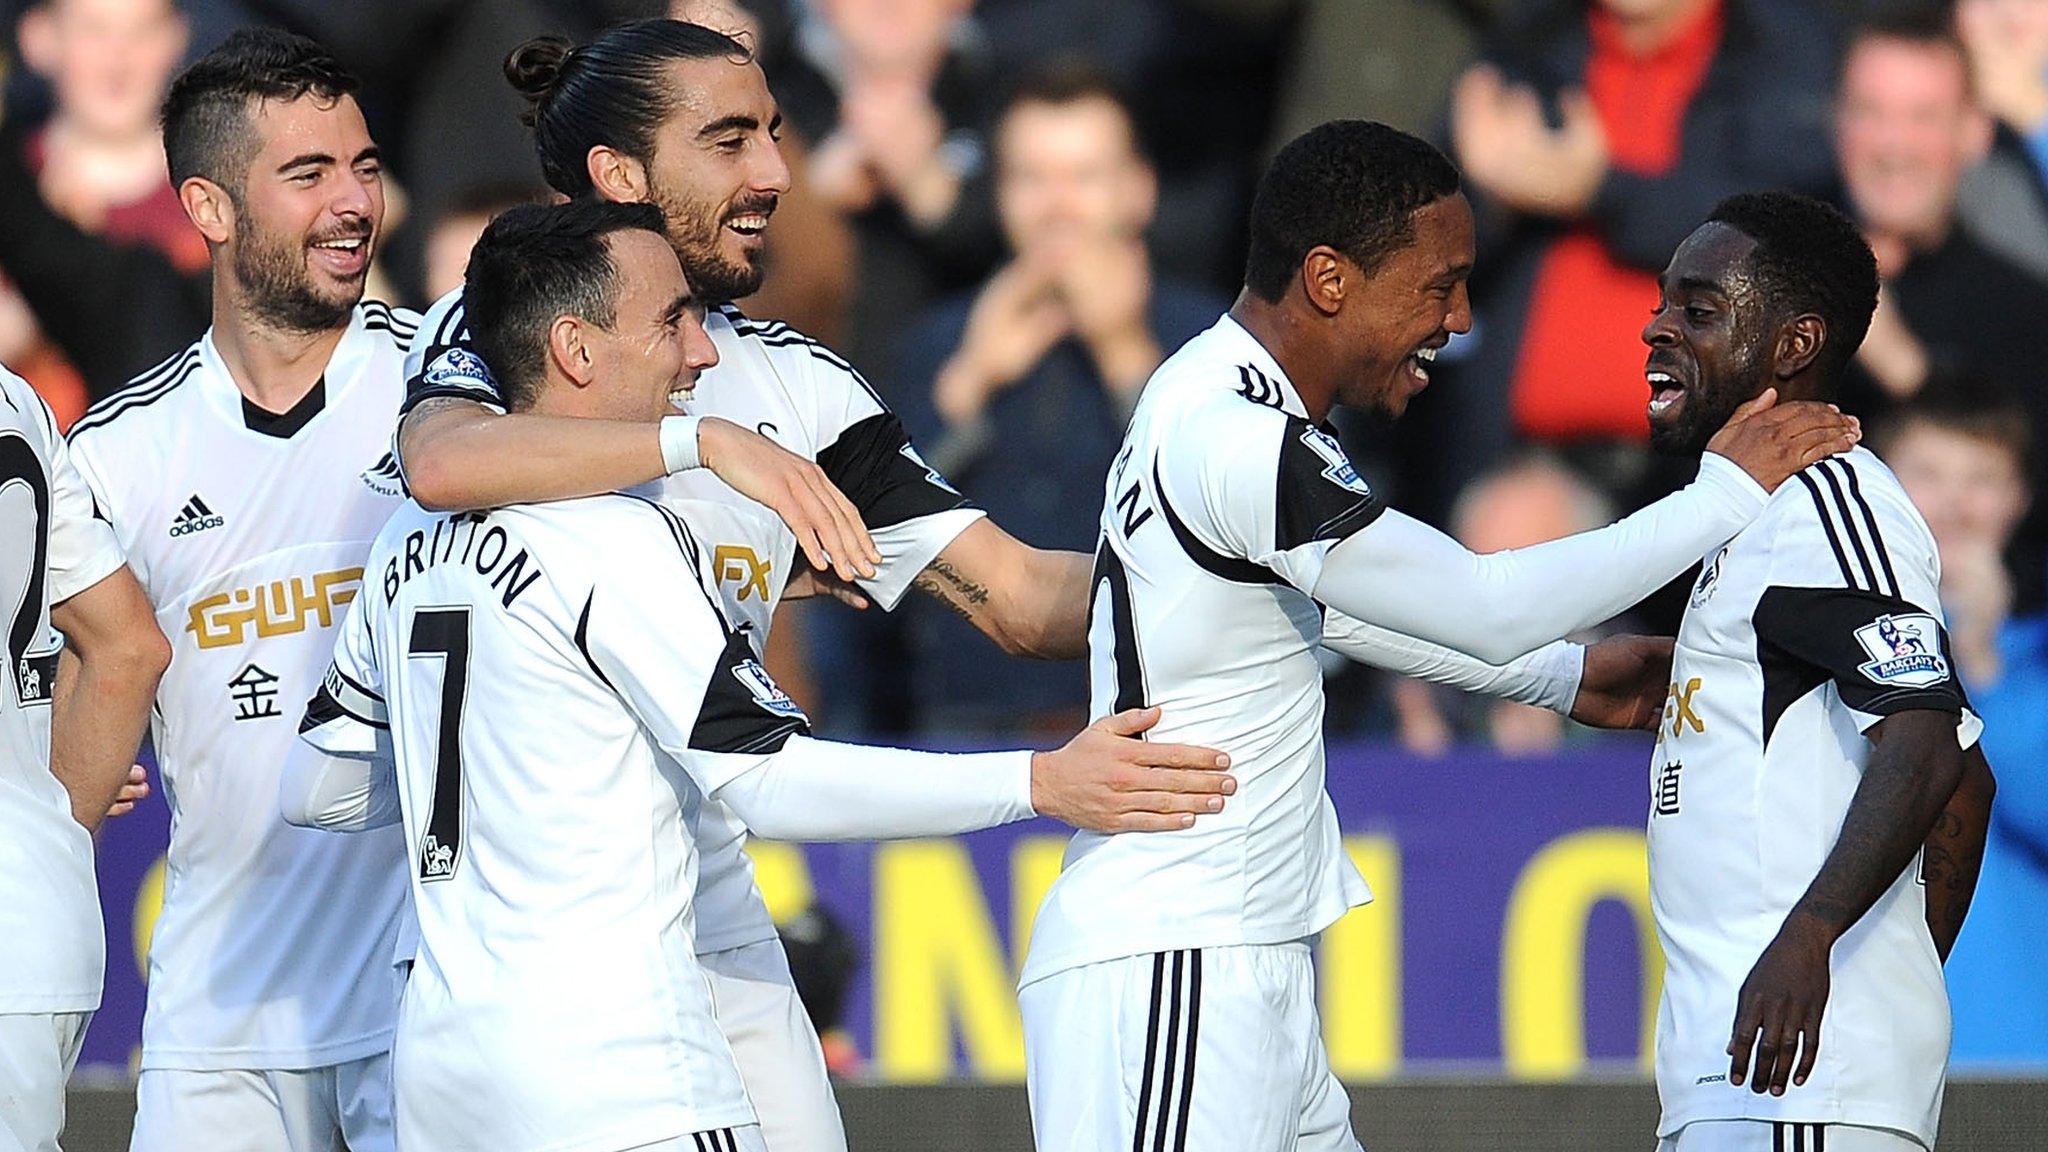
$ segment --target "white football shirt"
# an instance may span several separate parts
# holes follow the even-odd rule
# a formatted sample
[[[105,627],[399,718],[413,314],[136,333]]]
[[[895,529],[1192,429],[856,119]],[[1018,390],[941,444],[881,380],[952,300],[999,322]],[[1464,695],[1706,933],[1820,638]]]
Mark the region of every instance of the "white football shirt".
[[[860,512],[884,560],[862,587],[883,609],[894,608],[922,570],[967,527],[983,515],[921,460],[897,419],[858,372],[826,347],[777,322],[755,321],[728,304],[708,313],[704,322],[721,360],[701,376],[687,406],[693,415],[720,417],[759,432],[799,455],[815,460]],[[725,614],[761,654],[796,553],[796,540],[779,518],[702,468],[664,478],[647,490],[682,517],[705,548]],[[701,865],[697,902],[700,952],[710,953],[773,939],[777,935],[743,849],[747,830],[726,805],[710,800],[694,818]],[[422,319],[422,335],[408,355],[406,408],[436,396],[457,396],[503,410],[496,382],[471,345],[459,289],[437,300]]]
[[[97,584],[121,566],[122,557],[110,527],[94,517],[91,498],[74,470],[48,407],[23,379],[0,367],[0,610],[5,610],[6,676],[0,691],[0,941],[0,1013],[71,1013],[95,1010],[100,1002],[104,968],[104,940],[89,833],[73,818],[70,798],[50,769],[51,702],[61,639],[50,626],[50,607]]]
[[[1918,866],[1909,867],[1834,947],[1818,1061],[1807,1083],[1775,1098],[1727,1083],[1729,1040],[1743,982],[1833,848],[1870,751],[1863,732],[1896,711],[1927,708],[1959,715],[1966,747],[1980,729],[1956,681],[1938,597],[1939,567],[1932,535],[1891,472],[1876,456],[1861,448],[1803,471],[1776,491],[1759,521],[1707,557],[1678,635],[1669,699],[1650,773],[1649,856],[1654,917],[1667,964],[1658,1024],[1656,1061],[1665,1136],[1696,1120],[1741,1118],[1890,1127],[1933,1147],[1949,1047],[1950,1019],[1941,963],[1928,930]]]
[[[1182,832],[1146,834],[1077,833],[1037,919],[1020,983],[1026,984],[1074,966],[1135,954],[1222,945],[1277,943],[1309,937],[1371,897],[1368,886],[1343,851],[1334,809],[1324,789],[1323,682],[1316,654],[1323,632],[1322,611],[1310,596],[1330,548],[1376,520],[1385,508],[1357,475],[1328,429],[1309,423],[1299,397],[1264,348],[1228,317],[1171,356],[1148,383],[1107,483],[1090,618],[1091,714],[1156,704],[1164,713],[1148,739],[1228,749],[1239,788],[1223,811]]]
[[[401,1010],[394,1069],[401,1145],[503,1150],[622,1149],[755,1120],[697,962],[692,900],[699,862],[689,827],[701,799],[808,727],[800,709],[770,681],[744,638],[714,608],[698,547],[671,512],[636,496],[615,495],[441,516],[407,502],[371,550],[366,586],[344,625],[333,668],[305,720],[308,739],[335,752],[365,753],[364,732],[388,724],[420,940]]]
[[[163,908],[151,945],[142,1068],[317,1068],[387,1049],[396,1012],[389,966],[403,885],[395,830],[344,838],[284,824],[277,803],[282,762],[332,654],[336,626],[361,588],[363,557],[399,498],[376,472],[388,446],[390,412],[400,398],[404,349],[416,317],[371,301],[357,308],[317,387],[292,412],[274,416],[247,403],[222,362],[210,335],[88,411],[70,433],[71,452],[100,512],[110,521],[172,644],[173,660],[159,688],[151,730],[172,822]]]

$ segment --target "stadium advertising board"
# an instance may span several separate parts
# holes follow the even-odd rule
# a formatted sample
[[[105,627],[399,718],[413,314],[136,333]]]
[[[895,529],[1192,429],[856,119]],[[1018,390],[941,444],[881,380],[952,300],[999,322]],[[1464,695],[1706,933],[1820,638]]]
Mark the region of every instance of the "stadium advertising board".
[[[1512,758],[1477,749],[1424,759],[1376,745],[1337,745],[1329,751],[1329,784],[1351,854],[1376,891],[1376,902],[1353,912],[1318,941],[1324,1027],[1334,1067],[1349,1080],[1446,1071],[1499,1072],[1522,1079],[1564,1078],[1596,1070],[1645,1071],[1661,965],[1651,931],[1643,833],[1648,741],[1622,738],[1571,747],[1558,755]],[[872,845],[755,845],[760,883],[779,916],[816,899],[853,932],[866,955],[843,1020],[877,1080],[910,1083],[958,1078],[1021,1081],[1024,1063],[1013,982],[1038,901],[1058,870],[1065,837],[1051,823],[1035,821],[952,840]],[[108,993],[86,1041],[86,1064],[128,1068],[138,1045],[144,992],[141,959],[161,894],[168,817],[159,791],[139,812],[112,823],[102,838],[100,870],[109,937]]]

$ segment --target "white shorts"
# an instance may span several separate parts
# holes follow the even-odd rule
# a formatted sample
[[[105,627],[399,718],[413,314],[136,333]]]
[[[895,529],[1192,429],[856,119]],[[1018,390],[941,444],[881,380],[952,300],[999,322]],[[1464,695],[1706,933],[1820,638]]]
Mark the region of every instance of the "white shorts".
[[[1072,968],[1020,989],[1030,1103],[1037,1149],[1049,1152],[1361,1152],[1351,1129],[1349,1096],[1330,1070],[1320,1032],[1312,954],[1308,943],[1219,947],[1142,955]]]
[[[215,1070],[143,1069],[138,1080],[136,1117],[130,1152],[395,1152],[391,1066],[388,1052],[343,1064],[303,1070]]]
[[[79,1054],[91,1012],[54,1014],[18,1013],[0,1014],[0,1152],[57,1152],[65,1119],[66,1085]]]
[[[797,994],[785,952],[779,940],[770,940],[697,957],[707,976],[716,1017],[735,1056],[743,1082],[760,1123],[759,1133],[768,1152],[846,1152],[846,1137],[817,1034]]]
[[[623,1152],[768,1152],[769,1145],[764,1142],[761,1129],[757,1124],[693,1134],[636,1147]]]
[[[1889,1129],[1833,1123],[1817,1124],[1745,1119],[1695,1121],[1659,1141],[1658,1152],[1928,1152],[1921,1143],[1907,1134]]]

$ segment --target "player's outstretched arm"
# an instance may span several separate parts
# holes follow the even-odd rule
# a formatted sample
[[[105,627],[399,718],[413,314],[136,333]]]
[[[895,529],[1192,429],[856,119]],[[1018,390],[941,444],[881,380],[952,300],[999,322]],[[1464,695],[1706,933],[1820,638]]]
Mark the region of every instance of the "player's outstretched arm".
[[[1613,729],[1654,728],[1664,700],[1673,643],[1670,637],[1618,636],[1588,646],[1560,640],[1501,665],[1488,664],[1462,652],[1393,632],[1332,611],[1326,612],[1323,645],[1359,663],[1464,691],[1548,709],[1590,726]]]
[[[1979,743],[1964,751],[1963,778],[1924,842],[1922,875],[1925,882],[1926,918],[1938,953],[1945,963],[1959,934],[1975,891],[1983,857],[1997,782]]]
[[[158,683],[170,660],[170,649],[144,591],[126,566],[51,608],[51,623],[66,639],[65,673],[59,676],[54,696],[51,735],[52,770],[70,794],[74,817],[89,830],[97,829],[130,776]]]
[[[1802,1085],[1814,1066],[1830,984],[1829,958],[1833,945],[1899,879],[1955,794],[1964,773],[1964,754],[1957,741],[1957,714],[1944,710],[1917,708],[1892,713],[1868,731],[1873,748],[1835,844],[1814,879],[1752,969],[1740,990],[1729,1051],[1731,1084],[1750,1082],[1753,1092],[1783,1095],[1788,1084]]]
[[[1045,659],[1076,659],[1087,655],[1087,619],[1092,559],[1085,554],[1034,548],[1016,539],[984,517],[960,533],[916,579],[915,586],[940,600],[1010,654]]]
[[[530,413],[502,414],[479,402],[452,396],[438,396],[420,401],[401,421],[398,442],[408,490],[425,507],[446,511],[577,498],[628,488],[701,464],[744,495],[770,508],[788,524],[813,567],[835,571],[844,581],[873,576],[880,557],[856,509],[816,465],[755,432],[713,416],[687,423],[680,418],[656,424],[556,417]]]
[[[1823,405],[1801,403],[1769,407],[1776,393],[1768,391],[1739,411],[1712,443],[1695,483],[1606,528],[1518,550],[1478,556],[1426,524],[1390,510],[1331,549],[1310,591],[1320,603],[1371,623],[1468,653],[1492,665],[1505,663],[1546,643],[1605,620],[1650,594],[1746,526],[1761,512],[1769,492],[1807,464],[1852,447],[1861,434],[1850,419]]]
[[[1087,830],[1108,832],[1176,830],[1192,826],[1198,814],[1218,812],[1235,787],[1227,756],[1207,748],[1147,742],[1134,738],[1158,722],[1157,708],[1117,714],[1094,724],[1057,751],[952,755],[840,744],[792,735],[778,752],[759,757],[713,790],[714,797],[728,803],[755,833],[773,839],[806,840],[880,839],[951,835],[1041,815]],[[703,763],[726,754],[692,752],[698,772],[717,777],[734,772],[731,764]]]

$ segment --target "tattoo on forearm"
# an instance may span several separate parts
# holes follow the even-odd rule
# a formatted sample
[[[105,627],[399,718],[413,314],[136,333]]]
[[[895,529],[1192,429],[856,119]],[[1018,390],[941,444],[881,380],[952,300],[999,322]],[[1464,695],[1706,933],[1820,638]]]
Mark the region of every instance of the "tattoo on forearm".
[[[1963,835],[1963,821],[1955,812],[1945,811],[1938,817],[1934,830],[1930,833],[1924,849],[1922,876],[1929,888],[1953,891],[1962,887],[1965,880],[1962,864],[1948,848]]]
[[[954,566],[943,560],[935,559],[915,580],[915,586],[945,603],[957,616],[971,623],[988,603],[990,595],[986,587],[961,575]]]

